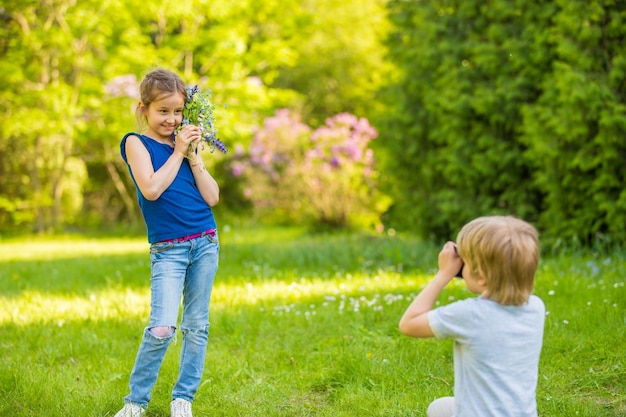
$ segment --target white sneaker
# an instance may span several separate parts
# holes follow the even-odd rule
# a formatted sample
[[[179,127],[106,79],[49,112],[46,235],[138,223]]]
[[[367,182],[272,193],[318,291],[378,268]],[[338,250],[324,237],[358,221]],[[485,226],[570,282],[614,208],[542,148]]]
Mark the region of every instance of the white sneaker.
[[[134,404],[126,403],[124,406],[114,417],[140,417],[144,416],[145,410],[138,405]]]
[[[180,398],[177,398],[171,402],[170,406],[171,412],[171,417],[192,417],[191,402],[185,400]]]

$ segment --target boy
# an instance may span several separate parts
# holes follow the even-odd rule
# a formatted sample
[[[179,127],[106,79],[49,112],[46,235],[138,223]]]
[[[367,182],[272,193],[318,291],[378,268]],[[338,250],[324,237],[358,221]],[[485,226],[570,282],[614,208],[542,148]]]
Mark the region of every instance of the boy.
[[[526,222],[510,216],[478,217],[464,226],[458,234],[457,245],[448,241],[438,255],[438,271],[433,279],[420,293],[405,312],[399,323],[400,331],[405,335],[418,338],[434,337],[454,339],[454,396],[437,399],[428,406],[427,417],[537,417],[536,396],[538,365],[542,344],[545,315],[545,307],[541,299],[533,295],[534,277],[539,261],[538,237],[535,228]],[[443,289],[460,272],[469,290],[479,296],[432,309],[434,303]]]

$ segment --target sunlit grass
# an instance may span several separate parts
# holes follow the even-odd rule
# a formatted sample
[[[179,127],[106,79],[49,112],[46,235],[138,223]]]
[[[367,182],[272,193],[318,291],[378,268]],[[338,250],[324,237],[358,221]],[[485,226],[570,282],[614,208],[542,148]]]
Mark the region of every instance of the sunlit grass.
[[[146,239],[83,239],[76,237],[66,237],[57,239],[50,240],[50,238],[32,238],[20,240],[13,240],[9,242],[0,242],[2,249],[0,252],[0,262],[34,260],[73,258],[81,256],[95,256],[136,253],[145,253],[148,247]]]
[[[410,301],[432,276],[439,245],[420,242],[410,238],[361,235],[308,235],[298,229],[229,230],[226,226],[219,235],[222,243],[221,263],[212,298],[210,338],[205,377],[194,405],[197,415],[224,416],[423,416],[427,403],[437,396],[450,395],[453,383],[452,350],[450,341],[414,340],[399,335],[396,322]],[[0,244],[0,416],[114,416],[126,392],[129,371],[149,312],[149,265],[146,239],[61,239],[23,239]],[[537,397],[541,416],[617,416],[626,413],[626,322],[625,255],[618,252],[611,254],[578,253],[543,259],[537,277],[536,293],[544,300],[548,310]],[[167,417],[170,387],[176,377],[180,342],[169,350],[146,417]],[[441,305],[470,295],[459,279],[438,299]]]
[[[0,325],[10,324],[22,326],[53,323],[61,326],[71,321],[78,322],[85,320],[102,321],[124,317],[145,318],[149,308],[149,294],[145,291],[115,290],[106,290],[84,297],[65,295],[51,295],[39,292],[25,292],[19,297],[0,297],[0,303],[3,307],[0,311]]]
[[[402,295],[410,292],[427,280],[427,275],[419,275],[410,280],[398,274],[382,271],[374,276],[362,275],[339,277],[332,279],[315,278],[304,280],[282,281],[269,281],[258,283],[245,282],[216,283],[212,303],[212,311],[237,307],[245,307],[265,305],[276,305],[275,310],[290,309],[290,305],[320,302],[325,306],[336,304],[338,310],[368,308],[380,309],[392,302],[400,300],[405,301],[412,297]],[[17,297],[0,296],[0,325],[6,324],[27,325],[42,323],[54,323],[61,325],[70,321],[104,321],[121,317],[142,319],[146,317],[149,311],[149,287],[144,287],[137,290],[125,288],[109,288],[82,296],[70,295],[53,295],[43,292],[25,290]],[[461,281],[453,283],[455,287],[462,288]]]

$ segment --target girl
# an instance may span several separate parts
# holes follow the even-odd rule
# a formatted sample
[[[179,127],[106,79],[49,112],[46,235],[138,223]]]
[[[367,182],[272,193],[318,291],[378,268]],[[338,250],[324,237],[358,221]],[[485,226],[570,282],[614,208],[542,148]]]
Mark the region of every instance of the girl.
[[[211,207],[217,204],[219,199],[219,186],[208,172],[196,148],[202,136],[201,128],[191,125],[184,126],[174,139],[173,134],[182,122],[183,109],[187,99],[186,87],[178,75],[166,70],[158,69],[147,74],[140,86],[141,99],[136,110],[138,121],[146,125],[145,134],[127,133],[121,141],[121,156],[127,164],[137,190],[138,200],[147,228],[151,265],[151,300],[149,324],[145,329],[130,377],[130,392],[124,399],[125,405],[114,417],[141,417],[151,398],[151,393],[168,346],[176,332],[181,296],[183,300],[182,319],[180,325],[183,339],[179,375],[172,392],[171,417],[192,417],[191,404],[199,386],[203,371],[209,327],[209,304],[214,279],[218,265],[219,246],[216,225]]]

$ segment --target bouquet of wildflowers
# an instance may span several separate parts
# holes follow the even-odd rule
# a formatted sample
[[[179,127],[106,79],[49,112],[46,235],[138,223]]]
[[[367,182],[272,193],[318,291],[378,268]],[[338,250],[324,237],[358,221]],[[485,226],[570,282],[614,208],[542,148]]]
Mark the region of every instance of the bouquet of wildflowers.
[[[186,87],[187,93],[187,99],[183,111],[183,119],[181,124],[174,133],[174,139],[184,125],[192,124],[201,128],[202,132],[202,142],[208,143],[212,153],[216,148],[225,154],[229,151],[223,142],[217,138],[217,130],[215,127],[213,113],[214,106],[211,101],[211,93],[210,89],[200,90],[197,85],[193,87]]]

